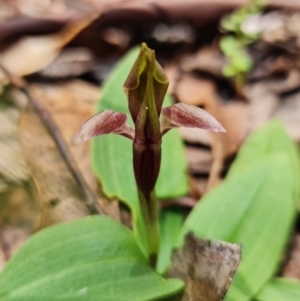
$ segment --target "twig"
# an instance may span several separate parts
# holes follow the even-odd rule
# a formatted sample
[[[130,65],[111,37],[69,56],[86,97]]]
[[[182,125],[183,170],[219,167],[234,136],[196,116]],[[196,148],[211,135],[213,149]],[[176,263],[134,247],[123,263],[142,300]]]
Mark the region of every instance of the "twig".
[[[32,106],[41,120],[47,130],[54,140],[56,144],[58,149],[66,163],[70,171],[75,179],[77,184],[82,192],[84,198],[87,206],[91,214],[104,214],[97,201],[96,197],[87,184],[84,179],[73,157],[70,152],[66,143],[58,127],[54,121],[49,113],[33,95],[30,90],[26,81],[23,79],[11,73],[0,63],[0,67],[4,72],[10,81],[12,85],[21,90],[27,97],[29,102]]]

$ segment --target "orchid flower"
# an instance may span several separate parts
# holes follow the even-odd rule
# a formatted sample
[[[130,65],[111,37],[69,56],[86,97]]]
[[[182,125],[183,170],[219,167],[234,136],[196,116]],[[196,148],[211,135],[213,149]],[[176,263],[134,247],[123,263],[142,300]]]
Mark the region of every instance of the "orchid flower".
[[[133,141],[133,165],[134,173],[138,189],[141,207],[148,230],[148,247],[150,256],[156,256],[158,249],[157,204],[154,193],[154,189],[159,173],[161,161],[161,152],[162,136],[166,134],[170,129],[181,127],[190,127],[211,130],[217,132],[226,132],[222,126],[215,118],[205,111],[195,106],[179,103],[168,107],[162,108],[163,101],[168,87],[169,82],[163,70],[156,60],[154,51],[149,49],[146,44],[143,43],[138,57],[133,66],[123,87],[127,96],[129,109],[134,124],[134,128],[127,124],[127,115],[123,113],[106,110],[100,112],[92,117],[83,124],[77,133],[74,139],[75,143],[79,143],[87,140],[93,137],[106,134],[117,134]]]

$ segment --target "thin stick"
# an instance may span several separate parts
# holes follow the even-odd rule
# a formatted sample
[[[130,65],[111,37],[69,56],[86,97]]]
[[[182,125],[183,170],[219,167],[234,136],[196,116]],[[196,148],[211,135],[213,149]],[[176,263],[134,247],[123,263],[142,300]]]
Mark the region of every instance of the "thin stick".
[[[97,201],[97,198],[91,190],[85,181],[73,157],[68,148],[67,144],[64,139],[58,127],[54,121],[49,113],[33,95],[30,90],[25,80],[9,72],[1,63],[0,67],[4,72],[10,81],[12,85],[21,90],[27,97],[29,102],[32,106],[41,120],[47,130],[54,140],[56,144],[58,149],[61,154],[81,191],[85,200],[86,205],[88,208],[91,214],[104,214]]]

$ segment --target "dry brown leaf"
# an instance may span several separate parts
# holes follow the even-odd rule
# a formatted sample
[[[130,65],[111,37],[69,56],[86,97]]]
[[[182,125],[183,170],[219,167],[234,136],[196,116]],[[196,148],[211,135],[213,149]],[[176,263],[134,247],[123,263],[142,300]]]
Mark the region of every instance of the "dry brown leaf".
[[[48,78],[65,79],[63,78],[73,77],[81,75],[90,70],[95,63],[95,58],[91,52],[88,48],[80,47],[74,47],[68,48],[62,50],[56,59],[44,69],[39,74],[43,76]]]
[[[0,54],[0,61],[3,66],[13,74],[21,77],[38,71],[44,68],[56,58],[63,47],[69,42],[81,31],[89,25],[98,15],[94,13],[87,17],[76,20],[74,20],[58,33],[48,35],[23,38],[17,42]]]
[[[21,185],[30,179],[30,172],[25,159],[23,156],[18,136],[18,124],[20,116],[20,110],[12,101],[14,90],[8,89],[0,96],[1,100],[0,105],[0,121],[1,125],[0,134],[0,193],[10,188],[11,185],[16,186]]]
[[[40,101],[44,108],[48,111],[59,128],[68,146],[87,182],[90,187],[96,193],[98,185],[97,181],[91,169],[89,144],[85,143],[75,146],[73,143],[73,139],[77,131],[84,122],[93,115],[96,103],[100,96],[100,91],[97,87],[80,80],[73,80],[60,84],[37,84],[32,86],[32,90],[37,99]]]
[[[200,106],[204,106],[210,103],[214,103],[216,99],[216,87],[214,83],[210,80],[197,77],[189,73],[185,73],[181,78],[176,88],[176,92],[177,96],[180,101],[191,105]]]
[[[40,215],[40,210],[39,203],[36,197],[34,183],[31,181],[21,186],[12,187],[8,190],[0,194],[0,257],[4,257],[0,261],[0,269],[3,268],[6,262],[25,241],[27,239],[36,231],[39,223]]]
[[[84,121],[85,121],[94,113],[96,102],[99,98],[100,94],[99,88],[80,80],[73,80],[60,84],[42,84],[32,86],[32,90],[37,98],[43,106],[51,115],[54,121],[59,128],[63,137],[67,144],[69,149],[77,164],[80,171],[89,187],[95,195],[97,195],[101,207],[108,214],[119,220],[120,216],[117,202],[110,202],[100,195],[98,181],[92,171],[91,165],[89,143],[85,143],[78,145],[73,145],[73,139],[77,131]]]
[[[179,76],[179,70],[177,62],[172,62],[165,67],[164,66],[164,71],[166,74],[169,80],[168,92],[171,94],[172,94],[175,92],[176,86]]]
[[[182,76],[176,88],[176,94],[179,101],[189,104],[204,107],[207,111],[207,105],[210,107],[215,106],[216,98],[216,87],[211,81],[199,78],[191,74],[187,73]],[[183,138],[187,141],[191,143],[198,143],[206,145],[212,145],[212,138],[211,134],[207,131],[199,129],[189,128],[179,128],[180,132]]]
[[[35,193],[35,186],[31,178],[30,170],[23,155],[18,135],[18,126],[20,115],[20,111],[24,102],[24,98],[14,89],[6,89],[3,95],[1,95],[0,114],[1,127],[0,132],[0,270],[3,268],[6,262],[10,257],[29,236],[36,230],[39,219],[39,215],[40,209],[38,200]]]
[[[191,74],[185,74],[179,83],[176,91],[178,99],[183,102],[190,104],[201,106],[218,120],[223,126],[226,129],[227,133],[216,134],[206,131],[187,130],[183,129],[180,130],[184,139],[188,138],[188,142],[204,144],[205,145],[209,144],[212,149],[212,154],[213,158],[208,185],[208,189],[210,189],[216,185],[220,180],[220,175],[223,169],[224,162],[225,158],[235,153],[250,131],[248,105],[241,102],[235,102],[225,103],[218,101],[218,96],[216,90],[215,84],[207,80],[201,79]],[[193,140],[191,135],[195,135]]]
[[[224,66],[226,61],[219,49],[219,46],[216,44],[209,46],[203,47],[194,55],[185,57],[182,61],[182,69],[187,72],[197,70],[204,71],[209,73],[218,77],[222,76],[222,70]]]
[[[20,138],[22,145],[24,154],[30,167],[39,191],[41,206],[41,228],[65,221],[82,217],[88,215],[88,211],[83,201],[83,197],[76,182],[57,148],[56,144],[43,125],[40,120],[31,107],[22,113],[20,124]]]
[[[225,295],[240,261],[241,257],[241,248],[239,245],[227,243],[219,241],[211,241],[198,238],[191,233],[186,236],[184,246],[180,249],[175,251],[172,257],[171,267],[168,276],[174,278],[178,278],[184,281],[186,285],[184,295],[181,301],[221,301]]]
[[[220,179],[220,175],[224,167],[224,161],[227,157],[231,156],[237,152],[240,146],[250,132],[251,129],[249,119],[249,109],[247,104],[240,102],[233,102],[226,104],[220,104],[215,110],[216,117],[227,131],[224,135],[216,135],[215,133],[211,133],[213,137],[212,153],[213,155],[213,163],[208,184],[208,189],[212,188],[219,183]]]

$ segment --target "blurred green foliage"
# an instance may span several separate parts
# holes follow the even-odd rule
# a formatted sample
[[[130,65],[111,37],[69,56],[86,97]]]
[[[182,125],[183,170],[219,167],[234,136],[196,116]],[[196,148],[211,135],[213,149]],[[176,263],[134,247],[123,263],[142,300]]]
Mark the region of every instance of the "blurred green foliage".
[[[259,34],[255,33],[246,32],[242,30],[242,25],[245,20],[251,16],[262,12],[265,6],[264,1],[260,0],[252,0],[250,3],[237,10],[230,15],[223,18],[221,22],[221,28],[227,32],[228,34],[221,38],[220,43],[220,48],[227,58],[228,61],[223,70],[223,75],[227,77],[235,77],[236,88],[239,92],[245,83],[245,76],[251,69],[253,65],[253,62],[251,57],[247,51],[247,46],[259,38]]]

